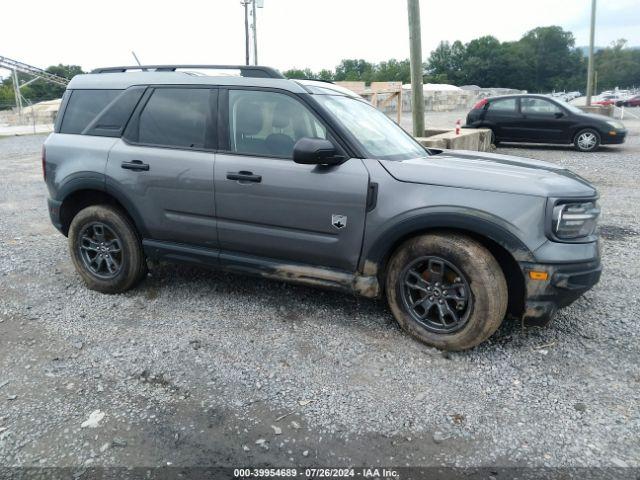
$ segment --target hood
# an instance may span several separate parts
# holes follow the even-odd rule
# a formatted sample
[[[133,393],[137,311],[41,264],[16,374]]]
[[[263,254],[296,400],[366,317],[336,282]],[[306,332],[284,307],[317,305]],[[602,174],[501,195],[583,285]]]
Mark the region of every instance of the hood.
[[[518,157],[480,152],[446,150],[426,158],[403,160],[379,160],[384,168],[397,180],[405,182],[437,185],[549,197],[588,197],[596,195],[596,189],[584,179],[570,171],[551,163]]]
[[[615,121],[620,122],[620,121],[608,116],[595,113],[584,112],[579,116],[584,117],[592,120],[596,120],[599,121],[603,123],[606,123],[610,121]]]

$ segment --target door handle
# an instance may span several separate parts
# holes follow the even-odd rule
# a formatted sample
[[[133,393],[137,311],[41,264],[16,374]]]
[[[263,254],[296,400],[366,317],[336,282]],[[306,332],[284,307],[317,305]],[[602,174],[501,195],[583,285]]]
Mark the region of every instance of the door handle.
[[[147,171],[151,168],[150,167],[149,165],[139,160],[133,160],[129,162],[126,161],[121,163],[121,168],[136,171]]]
[[[262,175],[254,175],[253,172],[247,171],[241,171],[237,172],[227,172],[226,179],[242,182],[247,182],[260,183],[262,179]]]

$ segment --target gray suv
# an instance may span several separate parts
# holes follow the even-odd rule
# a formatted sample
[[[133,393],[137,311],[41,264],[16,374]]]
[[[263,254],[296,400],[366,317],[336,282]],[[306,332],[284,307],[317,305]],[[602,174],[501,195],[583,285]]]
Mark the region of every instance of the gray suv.
[[[492,335],[507,315],[544,325],[558,308],[570,304],[599,280],[601,270],[596,232],[597,192],[588,182],[567,170],[548,163],[494,154],[426,149],[391,120],[352,92],[331,83],[289,80],[268,67],[190,66],[111,67],[75,77],[67,88],[55,126],[43,149],[43,170],[49,193],[48,206],[52,222],[68,239],[72,261],[88,287],[108,294],[128,291],[147,275],[147,259],[176,261],[223,268],[272,278],[346,290],[367,297],[386,295],[390,308],[402,328],[421,341],[442,349],[462,350],[475,346]],[[239,75],[223,75],[233,68]]]

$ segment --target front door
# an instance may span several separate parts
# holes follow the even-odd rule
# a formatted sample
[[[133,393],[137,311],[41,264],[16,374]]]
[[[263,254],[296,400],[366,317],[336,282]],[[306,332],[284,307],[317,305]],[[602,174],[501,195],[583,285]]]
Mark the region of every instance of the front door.
[[[522,140],[537,143],[566,143],[568,138],[568,132],[571,121],[569,119],[567,114],[563,109],[553,102],[547,99],[532,97],[522,97],[520,100],[522,119]]]
[[[192,244],[213,248],[217,247],[213,176],[215,153],[215,118],[214,111],[218,90],[205,88],[171,87],[159,87],[146,94],[129,123],[124,139],[119,140],[110,152],[107,167],[107,190],[116,192],[120,198],[125,198],[132,208],[137,211],[144,225],[148,237],[155,240]]]
[[[331,267],[355,272],[363,239],[368,183],[368,173],[361,159],[352,158],[337,166],[305,165],[293,163],[292,157],[294,144],[302,137],[327,138],[337,143],[325,126],[301,100],[284,92],[232,89],[221,94],[222,115],[220,119],[221,147],[216,156],[215,171],[215,196],[218,225],[218,236],[221,250],[285,261]]]

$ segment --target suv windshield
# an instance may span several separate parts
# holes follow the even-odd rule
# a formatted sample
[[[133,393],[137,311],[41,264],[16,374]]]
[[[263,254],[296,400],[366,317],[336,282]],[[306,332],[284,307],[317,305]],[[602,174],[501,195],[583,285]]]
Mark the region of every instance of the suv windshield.
[[[315,95],[316,100],[327,108],[348,131],[352,134],[365,150],[368,157],[383,160],[401,160],[429,156],[428,152],[406,132],[383,113],[367,103],[361,100],[339,95]]]

